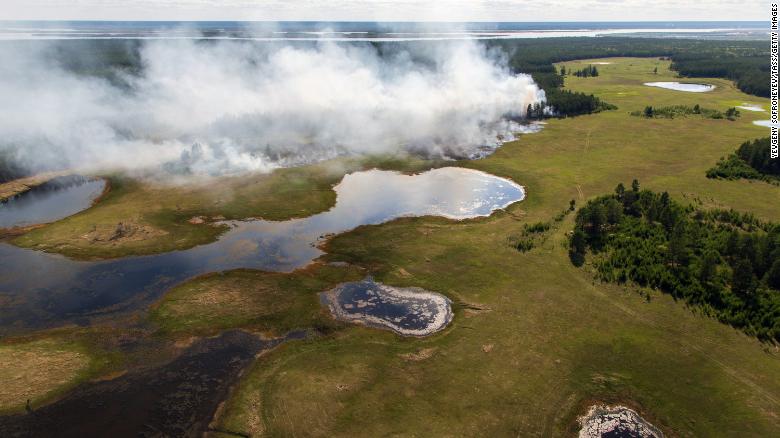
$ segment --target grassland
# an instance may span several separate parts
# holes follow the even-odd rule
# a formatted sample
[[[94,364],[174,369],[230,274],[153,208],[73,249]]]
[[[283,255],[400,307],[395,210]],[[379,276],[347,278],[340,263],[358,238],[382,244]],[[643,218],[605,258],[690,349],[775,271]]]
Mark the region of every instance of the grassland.
[[[265,272],[249,270],[238,270],[227,273],[209,274],[178,286],[168,292],[163,300],[155,305],[150,314],[150,320],[162,333],[209,334],[227,328],[241,327],[264,332],[270,336],[282,336],[291,330],[315,328],[327,330],[340,325],[323,313],[319,301],[318,293],[331,288],[342,282],[359,280],[363,272],[355,268],[348,269],[325,265],[314,265],[290,274]]]
[[[0,344],[0,380],[3,384],[0,394],[0,414],[19,412],[27,407],[34,409],[56,398],[80,383],[98,375],[107,370],[107,366],[113,358],[111,354],[103,352],[86,342],[84,337],[73,337],[61,330],[24,339],[6,340]]]
[[[567,88],[593,93],[619,109],[570,119],[550,120],[542,132],[522,137],[486,159],[456,163],[516,180],[527,188],[527,199],[487,218],[456,222],[434,217],[400,219],[387,224],[362,227],[330,240],[323,261],[342,264],[319,264],[291,274],[236,271],[199,277],[174,289],[153,307],[147,319],[161,337],[201,336],[236,326],[274,334],[305,327],[319,328],[323,336],[287,343],[260,358],[246,374],[223,409],[219,428],[253,435],[288,436],[573,436],[576,418],[594,401],[627,403],[670,436],[772,436],[780,427],[780,353],[774,345],[766,345],[654,291],[646,291],[650,300],[633,288],[595,282],[589,266],[574,268],[567,257],[566,232],[572,228],[572,214],[548,231],[535,249],[521,254],[509,244],[525,224],[551,220],[574,199],[579,203],[637,178],[647,188],[668,192],[678,201],[750,211],[765,219],[780,220],[780,187],[760,182],[710,180],[704,172],[744,140],[767,135],[765,130],[750,123],[766,114],[746,112],[736,121],[696,118],[648,119],[629,116],[647,106],[694,105],[721,110],[747,102],[766,106],[768,101],[742,94],[729,81],[706,79],[718,87],[708,94],[686,93],[643,86],[642,82],[676,80],[665,61],[650,59],[608,58],[596,78],[566,77]],[[319,165],[200,188],[159,188],[128,181],[96,208],[20,237],[15,243],[84,257],[109,256],[182,247],[215,238],[213,234],[190,238],[186,219],[194,215],[257,216],[279,219],[321,211],[334,202],[329,188],[345,169]],[[395,286],[417,286],[446,294],[455,302],[455,318],[448,329],[427,339],[406,339],[384,331],[335,323],[318,307],[316,293],[338,282],[359,278],[366,273]],[[67,243],[99,220],[109,224],[136,212],[140,221],[169,233],[136,246],[124,243],[104,252],[82,243]],[[426,166],[419,163],[361,163],[405,170]],[[565,62],[567,70],[578,70],[592,61]]]
[[[521,233],[524,223],[549,220],[567,206],[570,199],[582,200],[612,190],[616,184],[636,178],[654,190],[668,190],[677,200],[749,211],[767,219],[780,219],[780,189],[769,184],[707,180],[705,170],[745,139],[767,134],[750,122],[762,114],[745,114],[738,121],[694,119],[650,120],[629,116],[647,105],[697,104],[723,110],[746,101],[766,105],[765,101],[741,93],[725,80],[705,80],[719,87],[708,94],[683,93],[642,86],[643,81],[675,80],[664,61],[644,59],[607,59],[598,78],[567,78],[567,87],[596,94],[620,109],[589,116],[550,121],[543,131],[507,145],[489,158],[460,164],[511,178],[527,186],[528,199],[490,218],[457,223],[433,218],[401,219],[385,225],[363,227],[331,240],[326,260],[343,261],[365,267],[381,281],[401,286],[418,286],[445,293],[459,303],[453,325],[442,334],[423,340],[408,340],[375,330],[353,327],[323,339],[290,343],[259,360],[228,404],[221,422],[226,429],[286,436],[371,436],[394,435],[439,436],[558,436],[575,432],[575,419],[593,401],[621,402],[633,406],[671,436],[767,436],[780,428],[780,356],[774,346],[764,345],[714,320],[700,316],[666,296],[650,291],[649,301],[632,289],[595,282],[588,270],[573,267],[566,256],[566,231],[571,228],[571,214],[537,249],[521,254],[507,244],[511,236]],[[566,63],[567,69],[584,67],[587,62]]]

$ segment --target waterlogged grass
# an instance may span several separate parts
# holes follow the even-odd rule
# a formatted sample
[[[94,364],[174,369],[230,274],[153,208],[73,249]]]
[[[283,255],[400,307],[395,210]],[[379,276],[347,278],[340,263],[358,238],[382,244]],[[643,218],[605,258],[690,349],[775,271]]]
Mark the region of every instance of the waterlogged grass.
[[[671,436],[769,436],[780,428],[780,357],[775,346],[764,345],[659,293],[597,283],[588,268],[574,268],[567,258],[566,232],[572,228],[572,214],[546,233],[542,244],[523,254],[510,245],[511,236],[521,234],[525,224],[550,221],[574,199],[579,203],[636,178],[653,190],[668,191],[676,200],[748,211],[767,219],[780,219],[780,188],[743,181],[708,180],[705,170],[745,140],[767,134],[750,122],[762,116],[746,112],[736,121],[691,118],[651,120],[629,116],[646,106],[695,105],[722,110],[746,102],[766,104],[766,100],[742,94],[728,81],[709,79],[698,81],[718,85],[709,93],[686,93],[643,86],[644,82],[676,79],[664,60],[616,58],[599,67],[601,75],[595,78],[567,78],[567,87],[595,94],[620,109],[589,116],[549,121],[544,130],[504,146],[490,158],[461,164],[515,180],[527,187],[527,199],[489,218],[457,222],[434,218],[403,218],[384,225],[362,227],[330,240],[325,259],[363,265],[379,281],[398,286],[417,286],[449,295],[455,303],[456,317],[447,331],[427,339],[404,339],[376,330],[351,326],[327,338],[292,342],[261,358],[227,404],[221,422],[226,430],[282,436],[382,436],[387,435],[560,436],[576,432],[576,418],[594,401],[627,403]],[[593,61],[566,62],[567,69],[578,69]]]
[[[339,325],[328,316],[319,303],[318,292],[334,287],[338,283],[360,279],[362,274],[361,270],[323,265],[317,265],[290,274],[243,270],[205,275],[176,287],[170,291],[151,309],[150,320],[163,333],[207,334],[230,328],[242,327],[265,332],[272,336],[281,336],[292,330],[315,328],[329,330]]]
[[[33,339],[6,341],[0,344],[0,379],[3,383],[0,393],[0,414],[15,413],[26,410],[28,399],[32,410],[61,395],[78,384],[94,376],[109,364],[109,355],[104,354],[85,343],[61,334]]]
[[[188,222],[192,218],[200,216],[208,220],[259,218],[270,220],[284,220],[297,217],[306,217],[329,209],[334,205],[336,196],[332,188],[347,173],[362,169],[375,167],[392,170],[417,171],[431,167],[437,163],[393,157],[374,157],[369,159],[343,159],[297,168],[279,169],[268,174],[255,174],[238,177],[217,178],[174,185],[150,181],[140,181],[117,175],[110,177],[111,191],[94,207],[55,223],[31,231],[12,241],[18,246],[62,254],[79,259],[98,259],[158,253],[184,249],[214,241],[228,227]],[[117,237],[115,233],[120,223],[130,231]]]

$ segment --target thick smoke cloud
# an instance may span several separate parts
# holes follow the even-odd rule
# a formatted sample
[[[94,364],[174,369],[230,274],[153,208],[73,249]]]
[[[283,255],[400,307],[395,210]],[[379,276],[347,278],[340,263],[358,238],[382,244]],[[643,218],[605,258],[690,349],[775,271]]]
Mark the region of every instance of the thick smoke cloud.
[[[392,153],[406,150],[433,156],[469,156],[485,146],[495,146],[499,136],[511,136],[517,125],[506,120],[524,115],[527,105],[545,100],[544,94],[527,75],[510,75],[500,58],[471,42],[411,48],[380,55],[373,46],[324,43],[305,46],[169,41],[146,42],[141,49],[142,70],[136,75],[124,74],[122,85],[64,70],[42,49],[3,47],[0,73],[0,152],[32,170],[57,167],[136,170],[163,169],[179,173],[220,174],[288,166],[349,154]]]

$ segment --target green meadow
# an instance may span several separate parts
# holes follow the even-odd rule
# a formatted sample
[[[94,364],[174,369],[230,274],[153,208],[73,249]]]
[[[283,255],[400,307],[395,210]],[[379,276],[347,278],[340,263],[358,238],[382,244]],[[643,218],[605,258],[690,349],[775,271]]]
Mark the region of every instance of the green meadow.
[[[388,224],[362,227],[333,239],[328,245],[327,261],[343,261],[366,268],[381,281],[400,286],[414,285],[445,293],[456,302],[456,316],[449,330],[425,340],[405,339],[375,330],[351,327],[321,339],[289,343],[259,360],[227,405],[221,423],[229,430],[285,436],[477,435],[500,436],[557,436],[576,433],[576,419],[596,400],[631,405],[671,436],[764,436],[780,428],[780,359],[776,347],[762,344],[659,293],[649,290],[649,300],[636,289],[596,282],[588,267],[574,268],[567,258],[566,244],[573,214],[554,226],[535,249],[522,254],[508,244],[529,223],[552,220],[573,198],[579,203],[637,178],[648,188],[668,191],[677,200],[752,212],[766,219],[780,220],[780,189],[765,183],[709,180],[704,171],[746,139],[766,135],[766,130],[750,123],[766,114],[743,111],[736,121],[697,118],[649,119],[629,116],[646,106],[695,105],[722,110],[745,103],[768,104],[765,100],[742,94],[728,81],[707,79],[718,88],[708,93],[687,93],[644,86],[643,82],[677,80],[665,60],[616,58],[599,60],[600,77],[588,78],[566,77],[567,88],[594,94],[619,108],[593,115],[549,121],[542,132],[524,136],[483,160],[458,163],[512,179],[526,186],[528,199],[486,219],[455,222],[432,218],[401,219]],[[567,70],[588,65],[589,61],[565,63]]]
[[[323,258],[310,267],[288,274],[242,270],[198,277],[176,287],[135,321],[149,330],[149,336],[176,342],[237,327],[275,337],[295,329],[316,329],[318,335],[305,340],[290,341],[260,356],[242,377],[221,410],[218,428],[252,436],[575,436],[578,418],[593,402],[618,403],[631,407],[670,436],[770,436],[780,428],[780,350],[691,309],[660,292],[597,282],[589,264],[579,269],[569,262],[567,234],[573,227],[573,213],[554,220],[574,199],[577,205],[638,178],[644,188],[668,192],[677,201],[749,212],[768,220],[780,221],[780,187],[759,181],[707,179],[704,172],[746,140],[767,135],[767,129],[751,124],[769,114],[743,111],[735,121],[697,117],[645,118],[630,115],[649,106],[697,105],[722,111],[746,103],[767,106],[769,101],[744,94],[724,79],[677,79],[668,62],[656,59],[610,58],[563,63],[567,70],[577,70],[598,61],[599,77],[566,77],[566,88],[595,94],[618,109],[580,117],[548,120],[543,130],[507,144],[487,159],[452,163],[509,178],[526,187],[527,199],[487,218],[459,221],[430,217],[399,219],[382,225],[361,227],[328,240]],[[345,172],[370,167],[412,171],[443,164],[386,158],[362,161],[340,161],[227,180],[201,187],[160,187],[112,176],[113,191],[92,209],[18,237],[14,244],[89,259],[167,251],[215,240],[220,228],[187,222],[193,216],[282,219],[305,216],[330,208],[336,197],[330,189]],[[449,328],[426,339],[407,339],[388,332],[335,322],[319,304],[317,293],[340,282],[356,280],[368,274],[390,285],[421,287],[447,295],[454,303],[455,317]],[[110,228],[122,220],[161,231],[144,238],[99,245],[81,237],[95,228]],[[530,251],[521,253],[512,245],[528,223],[552,222]],[[654,81],[706,82],[717,86],[711,93],[689,93],[643,86]],[[50,357],[89,370],[89,355],[106,355],[102,350],[78,349]],[[33,362],[29,349],[55,349],[47,344],[5,340],[0,347]],[[60,394],[85,372],[50,378],[49,394]],[[100,377],[101,370],[93,366],[92,378]]]

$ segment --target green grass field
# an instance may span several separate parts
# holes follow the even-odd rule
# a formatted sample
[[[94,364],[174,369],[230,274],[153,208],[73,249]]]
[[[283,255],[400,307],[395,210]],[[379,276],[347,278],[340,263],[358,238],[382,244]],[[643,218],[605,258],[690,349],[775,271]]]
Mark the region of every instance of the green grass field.
[[[744,139],[766,135],[766,130],[750,123],[762,115],[746,112],[736,121],[699,119],[649,120],[628,115],[647,106],[686,104],[722,109],[748,102],[766,105],[766,101],[742,94],[725,80],[706,80],[719,88],[706,94],[684,93],[643,86],[646,81],[675,80],[667,62],[648,59],[608,59],[597,78],[567,78],[567,87],[597,95],[620,109],[589,116],[550,121],[541,133],[525,136],[486,159],[460,164],[514,179],[528,188],[528,199],[491,218],[458,223],[432,218],[404,219],[380,226],[363,227],[334,239],[328,246],[328,260],[346,261],[367,268],[380,280],[396,285],[415,285],[444,293],[460,304],[451,328],[427,340],[409,340],[375,330],[353,327],[325,339],[288,344],[258,361],[228,405],[221,422],[227,429],[284,436],[382,436],[386,435],[439,436],[559,436],[576,432],[575,420],[592,401],[620,402],[634,407],[671,436],[767,436],[780,428],[780,357],[775,347],[764,345],[712,319],[701,316],[668,297],[653,291],[649,302],[635,290],[595,282],[587,269],[574,268],[567,258],[565,232],[571,229],[571,214],[538,248],[522,255],[508,245],[509,238],[521,232],[523,223],[550,219],[575,199],[579,202],[612,190],[616,184],[638,178],[646,187],[668,191],[677,199],[754,212],[765,219],[780,219],[780,189],[760,182],[707,180],[703,174],[718,158],[731,152]],[[409,360],[408,353],[426,351],[421,360]],[[567,68],[588,65],[585,61],[566,64]],[[475,306],[490,310],[474,312],[465,309]]]
[[[648,119],[629,115],[647,106],[694,105],[721,110],[744,103],[767,105],[767,101],[740,93],[728,80],[705,79],[718,87],[710,93],[687,93],[642,86],[647,81],[677,80],[664,60],[615,58],[602,60],[599,78],[566,77],[567,88],[595,94],[619,109],[588,116],[549,120],[544,130],[506,145],[488,159],[456,163],[512,179],[527,187],[527,199],[487,218],[457,222],[433,217],[400,219],[383,225],[362,227],[330,240],[324,262],[347,262],[351,265],[317,265],[292,274],[239,271],[197,278],[172,290],[144,317],[160,337],[176,339],[211,334],[234,326],[277,335],[292,329],[318,327],[327,334],[309,340],[289,342],[260,357],[245,375],[222,410],[219,427],[256,436],[574,436],[577,418],[595,401],[628,404],[670,436],[772,436],[780,427],[780,351],[650,290],[650,300],[633,288],[595,282],[589,267],[572,267],[567,255],[566,233],[572,228],[573,214],[554,226],[535,249],[522,254],[509,245],[527,223],[550,220],[575,199],[579,203],[638,178],[644,187],[668,192],[679,201],[750,211],[765,219],[780,220],[780,187],[760,182],[710,180],[704,172],[746,139],[767,135],[767,129],[751,125],[768,114],[744,111],[737,121],[698,118]],[[172,229],[193,215],[258,216],[278,219],[320,211],[333,203],[333,193],[326,189],[341,176],[325,164],[249,178],[241,188],[245,201],[212,206],[216,188],[187,191],[130,185],[118,188],[105,202],[86,212],[18,238],[15,243],[89,258],[168,250],[214,239],[212,234],[190,239]],[[394,286],[417,286],[446,294],[455,302],[455,317],[449,329],[426,339],[406,339],[384,331],[334,323],[317,304],[316,293],[338,282],[359,278],[367,273]],[[104,251],[69,243],[63,236],[76,236],[96,221],[114,222],[142,204],[153,193],[159,198],[139,219],[169,232],[168,237]],[[425,167],[425,163],[379,162],[364,164],[408,170]],[[171,213],[171,202],[181,202],[183,213]],[[575,71],[589,62],[564,63]],[[288,171],[297,179],[285,180]]]

